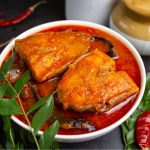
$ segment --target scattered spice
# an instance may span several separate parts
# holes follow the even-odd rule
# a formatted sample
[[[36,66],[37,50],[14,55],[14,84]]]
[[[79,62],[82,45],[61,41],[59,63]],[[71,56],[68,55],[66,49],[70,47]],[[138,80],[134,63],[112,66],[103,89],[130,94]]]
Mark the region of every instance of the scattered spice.
[[[24,20],[33,13],[36,8],[40,5],[44,3],[46,3],[46,1],[41,1],[32,6],[27,9],[18,16],[12,19],[4,20],[0,20],[0,27],[10,26],[15,24],[19,23]]]

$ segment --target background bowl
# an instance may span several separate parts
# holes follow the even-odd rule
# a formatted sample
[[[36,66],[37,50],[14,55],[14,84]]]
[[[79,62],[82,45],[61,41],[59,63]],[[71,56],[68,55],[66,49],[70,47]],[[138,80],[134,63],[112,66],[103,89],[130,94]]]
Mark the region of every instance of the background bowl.
[[[16,39],[21,39],[33,34],[44,30],[50,28],[63,25],[78,25],[87,27],[91,27],[97,29],[102,30],[112,35],[118,39],[128,47],[131,52],[134,56],[136,60],[140,70],[141,80],[141,85],[139,93],[137,98],[136,101],[133,106],[124,116],[114,123],[103,129],[89,133],[85,134],[75,135],[63,135],[57,134],[55,138],[56,141],[60,142],[64,142],[68,143],[77,142],[87,141],[101,136],[111,131],[117,127],[125,121],[135,110],[139,104],[141,100],[144,93],[145,86],[146,82],[146,77],[145,68],[142,60],[138,52],[137,51],[130,42],[129,42],[123,37],[114,31],[106,27],[97,24],[84,21],[76,21],[70,20],[66,20],[64,21],[60,21],[52,22],[40,25],[28,30],[15,38],[12,42],[9,43],[3,51],[0,56],[0,67],[4,59],[9,52],[13,47]],[[28,125],[27,125],[14,116],[11,116],[12,120],[25,129],[30,130],[31,130]],[[40,135],[44,132],[40,131],[37,133]]]
[[[123,36],[132,43],[141,55],[150,56],[150,41],[149,41],[138,39],[126,34],[117,28],[114,23],[112,19],[112,16],[111,16],[109,21],[109,25],[111,29],[115,30],[115,31]]]

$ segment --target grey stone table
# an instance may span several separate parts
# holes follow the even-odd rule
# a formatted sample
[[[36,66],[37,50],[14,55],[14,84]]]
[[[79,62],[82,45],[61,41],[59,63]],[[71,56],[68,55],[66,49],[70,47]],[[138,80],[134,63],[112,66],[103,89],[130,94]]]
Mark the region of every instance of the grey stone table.
[[[47,4],[46,5],[42,5],[27,19],[21,23],[10,27],[0,28],[0,42],[6,41],[7,40],[18,35],[28,29],[37,25],[48,22],[59,20],[63,20],[65,19],[64,6],[64,0],[47,0]],[[61,149],[123,149],[123,145],[121,137],[121,132],[119,127],[114,130],[106,135],[97,139],[86,142],[78,143],[69,143],[71,144],[61,143],[60,145]],[[36,0],[0,0],[0,19],[3,18],[10,18],[18,14],[23,11],[23,10],[38,1]],[[150,62],[149,57],[143,57],[147,72],[150,71]],[[3,134],[1,130],[0,131],[0,141],[3,140]],[[0,119],[0,130],[2,127],[2,123]],[[14,126],[18,126],[15,123]],[[30,144],[28,148],[32,148],[30,146]]]

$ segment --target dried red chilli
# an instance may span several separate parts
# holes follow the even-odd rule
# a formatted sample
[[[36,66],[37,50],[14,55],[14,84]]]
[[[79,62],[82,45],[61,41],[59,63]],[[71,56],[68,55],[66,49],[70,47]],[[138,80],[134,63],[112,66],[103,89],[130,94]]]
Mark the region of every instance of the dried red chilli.
[[[141,115],[140,115],[137,121],[136,126],[136,138],[139,145],[143,150],[148,150],[150,147],[150,110],[145,112]]]
[[[24,20],[33,13],[36,8],[41,4],[46,3],[46,1],[41,1],[32,6],[27,9],[18,16],[12,19],[4,20],[0,20],[0,25],[1,27],[8,26],[19,23]]]

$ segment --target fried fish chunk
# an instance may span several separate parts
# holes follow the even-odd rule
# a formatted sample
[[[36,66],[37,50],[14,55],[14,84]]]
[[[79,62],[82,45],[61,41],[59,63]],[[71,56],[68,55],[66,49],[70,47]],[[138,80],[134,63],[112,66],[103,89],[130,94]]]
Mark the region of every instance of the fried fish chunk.
[[[90,46],[90,40],[91,36],[88,34],[80,32],[41,32],[43,33],[38,33],[30,36],[26,38],[20,40],[16,40],[14,50],[19,53],[20,57],[25,61],[29,68],[33,77],[36,81],[41,82],[56,76],[61,73],[67,68],[69,64],[81,55],[86,53],[88,50]]]
[[[71,65],[68,70],[67,70],[58,84],[58,86],[57,91],[58,89],[57,95],[58,97],[57,102],[62,104],[64,108],[65,109],[69,109],[69,108],[79,112],[86,111],[90,111],[103,112],[108,110],[114,106],[125,100],[132,95],[138,92],[140,90],[139,89],[132,79],[131,79],[127,73],[122,71],[116,72],[115,69],[115,62],[110,57],[103,53],[98,50],[95,50],[83,56]]]

